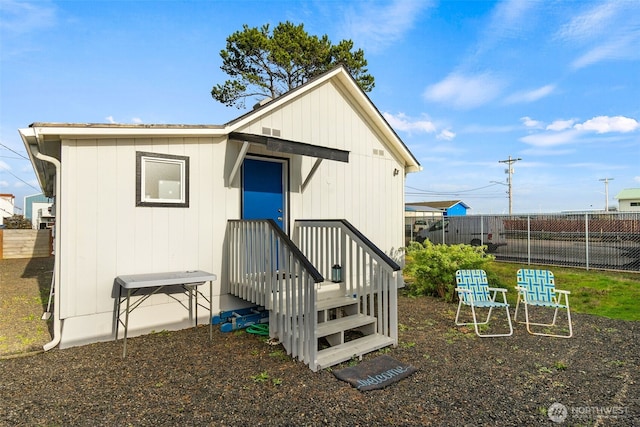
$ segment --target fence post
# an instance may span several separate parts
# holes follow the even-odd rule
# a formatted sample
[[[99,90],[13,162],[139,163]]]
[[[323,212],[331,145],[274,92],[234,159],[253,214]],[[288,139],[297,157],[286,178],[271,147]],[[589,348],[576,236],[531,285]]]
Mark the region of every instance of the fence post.
[[[586,269],[588,272],[589,268],[589,228],[588,213],[585,213],[585,247],[586,255],[585,253],[586,265]]]
[[[527,264],[530,265],[531,263],[531,230],[530,219],[530,215],[527,215]]]

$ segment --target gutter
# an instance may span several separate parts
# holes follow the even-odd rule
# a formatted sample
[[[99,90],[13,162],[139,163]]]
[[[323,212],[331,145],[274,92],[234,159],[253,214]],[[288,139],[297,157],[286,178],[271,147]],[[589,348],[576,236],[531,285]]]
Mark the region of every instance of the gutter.
[[[60,253],[61,245],[60,238],[61,234],[60,229],[60,213],[61,209],[59,196],[61,189],[61,164],[59,160],[53,157],[42,154],[36,149],[33,155],[40,160],[53,164],[56,169],[55,196],[55,215],[56,221],[55,225],[54,266],[53,274],[54,278],[52,285],[58,288],[54,290],[53,331],[54,333],[53,340],[43,346],[43,350],[47,351],[56,347],[61,342],[61,331],[62,327],[60,315]],[[34,127],[34,135],[37,143],[38,141],[38,134]]]

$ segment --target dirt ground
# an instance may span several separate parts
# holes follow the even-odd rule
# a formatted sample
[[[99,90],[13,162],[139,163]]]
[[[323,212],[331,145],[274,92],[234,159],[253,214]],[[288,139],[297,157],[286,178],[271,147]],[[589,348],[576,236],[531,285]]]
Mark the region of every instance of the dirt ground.
[[[0,260],[0,357],[41,350],[43,345],[51,340],[51,336],[49,332],[49,322],[41,320],[43,314],[46,310],[51,282],[54,260],[53,256],[46,258],[18,259],[10,259]]]
[[[0,358],[0,426],[163,426],[186,425],[239,426],[243,425],[312,426],[535,426],[539,425],[604,426],[640,426],[640,322],[629,322],[573,313],[574,337],[569,340],[528,335],[522,324],[516,324],[513,336],[501,338],[478,338],[470,328],[454,326],[456,306],[433,298],[399,297],[399,346],[365,355],[367,361],[383,353],[418,368],[413,375],[384,389],[362,392],[337,379],[332,371],[359,362],[355,361],[313,373],[307,366],[287,355],[281,345],[269,346],[264,338],[241,331],[225,334],[215,327],[212,341],[205,326],[173,332],[164,331],[129,339],[127,359],[122,358],[122,341],[112,341],[18,357],[14,354],[33,350],[49,340],[44,321],[40,320],[48,295],[51,260],[0,260],[2,351]],[[496,315],[492,328],[505,327]]]

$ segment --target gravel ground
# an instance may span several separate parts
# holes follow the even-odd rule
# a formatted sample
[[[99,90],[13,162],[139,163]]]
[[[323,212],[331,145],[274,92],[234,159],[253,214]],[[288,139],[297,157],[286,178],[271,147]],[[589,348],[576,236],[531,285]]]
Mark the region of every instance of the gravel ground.
[[[216,328],[211,342],[206,327],[175,332],[161,332],[128,340],[128,357],[122,360],[122,342],[107,342],[22,357],[3,357],[0,361],[0,425],[94,426],[199,425],[232,426],[248,425],[423,426],[533,426],[537,425],[640,426],[640,322],[617,321],[589,315],[574,314],[574,339],[561,339],[532,336],[518,323],[512,338],[477,338],[471,329],[454,327],[455,306],[432,298],[399,297],[400,342],[397,348],[366,355],[365,360],[384,352],[419,369],[414,375],[382,390],[360,392],[334,377],[330,369],[314,372],[286,355],[281,346],[270,346],[260,337],[243,332],[222,333]],[[3,297],[7,295],[6,287],[19,287],[22,282],[39,275],[25,271],[19,277],[8,278],[6,261],[1,261]],[[554,403],[562,404],[567,412],[563,425],[550,421],[548,410]]]

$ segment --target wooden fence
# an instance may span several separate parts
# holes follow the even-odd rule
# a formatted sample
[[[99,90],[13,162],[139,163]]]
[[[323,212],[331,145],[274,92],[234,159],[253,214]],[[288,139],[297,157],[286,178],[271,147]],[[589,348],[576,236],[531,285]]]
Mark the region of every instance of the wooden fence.
[[[0,229],[0,259],[31,258],[50,257],[53,251],[53,243],[51,230],[47,229],[41,230],[17,229]]]

